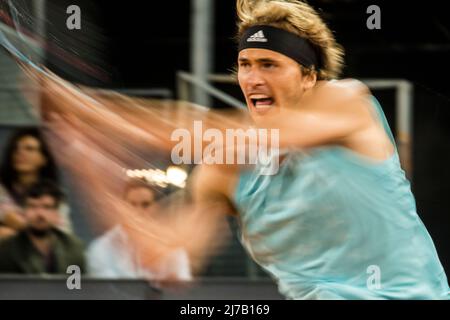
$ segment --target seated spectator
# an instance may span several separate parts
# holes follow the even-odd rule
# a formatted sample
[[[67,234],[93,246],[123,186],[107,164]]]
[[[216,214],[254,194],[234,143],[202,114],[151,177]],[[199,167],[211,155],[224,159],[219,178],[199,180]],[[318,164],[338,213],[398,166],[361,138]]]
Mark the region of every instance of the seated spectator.
[[[25,128],[19,130],[13,134],[6,147],[0,169],[0,239],[15,234],[15,232],[22,229],[26,226],[26,222],[23,216],[23,208],[25,196],[32,185],[44,179],[51,181],[57,185],[59,180],[55,163],[45,142],[41,134],[37,128]],[[61,203],[60,209],[62,218],[61,223],[58,227],[67,232],[71,232],[71,224],[68,217],[69,213],[69,208],[65,203]]]
[[[179,249],[172,252],[162,261],[151,268],[143,268],[140,263],[137,253],[137,248],[130,247],[129,238],[126,231],[122,226],[118,225],[110,230],[100,237],[92,242],[88,249],[87,257],[88,265],[88,272],[92,276],[104,278],[142,278],[152,280],[191,280],[192,278],[188,256],[185,250]],[[157,191],[147,184],[139,181],[132,181],[126,188],[123,198],[141,214],[147,215],[151,213],[150,209],[155,200]]]
[[[80,240],[73,236],[59,230],[55,226],[60,224],[60,215],[57,209],[63,198],[61,191],[52,183],[44,181],[31,187],[24,199],[24,218],[26,223],[26,227],[15,235],[0,242],[0,272],[11,274],[66,274],[68,266],[73,265],[79,266],[83,272],[85,268],[85,262],[83,246]]]

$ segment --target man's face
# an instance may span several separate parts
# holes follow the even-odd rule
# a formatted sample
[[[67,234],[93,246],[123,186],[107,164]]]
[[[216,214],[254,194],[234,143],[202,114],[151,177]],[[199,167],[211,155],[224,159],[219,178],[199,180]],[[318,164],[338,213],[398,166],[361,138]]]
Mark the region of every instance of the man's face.
[[[311,88],[315,83],[315,77],[303,77],[299,64],[290,58],[274,51],[263,49],[246,49],[239,52],[238,63],[238,80],[241,88],[245,96],[246,102],[252,117],[256,122],[269,111],[278,108],[294,108],[299,107],[299,102],[306,90]]]
[[[147,188],[143,187],[137,187],[129,190],[126,195],[125,199],[129,204],[135,208],[142,214],[147,215],[151,214],[151,207],[155,199],[154,193]]]
[[[38,198],[27,198],[25,206],[25,216],[28,222],[29,228],[36,231],[44,232],[48,231],[57,224],[59,219],[59,215],[57,210],[57,206],[53,197],[49,195],[44,195]]]

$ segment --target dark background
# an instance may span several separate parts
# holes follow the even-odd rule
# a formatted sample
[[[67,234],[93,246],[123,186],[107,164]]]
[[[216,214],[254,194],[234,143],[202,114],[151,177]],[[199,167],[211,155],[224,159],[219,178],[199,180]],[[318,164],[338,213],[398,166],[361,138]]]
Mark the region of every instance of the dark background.
[[[343,77],[366,78],[398,78],[410,80],[414,86],[414,167],[413,186],[419,213],[433,238],[445,268],[450,274],[450,168],[450,92],[447,79],[450,71],[450,32],[448,14],[444,1],[354,1],[348,0],[318,1],[308,1],[319,10],[346,50],[346,66]],[[70,79],[91,85],[114,88],[129,88],[164,87],[176,92],[175,73],[179,70],[190,70],[190,1],[130,1],[126,2],[75,0],[52,0],[48,31],[57,34],[62,46],[69,50],[80,46],[86,49],[77,52],[77,56],[100,70],[101,77],[89,76],[51,55],[47,58],[50,66]],[[215,40],[214,73],[228,73],[237,58],[233,39],[235,28],[235,0],[217,0],[215,11]],[[82,9],[82,30],[61,33],[65,24],[65,8],[70,4],[78,4]],[[368,30],[366,26],[367,6],[377,4],[381,9],[382,30]],[[380,100],[393,127],[395,122],[392,92],[373,92]],[[239,90],[230,90],[239,97]]]
[[[102,61],[103,65],[108,67],[109,79],[98,85],[129,87],[153,87],[157,86],[174,87],[174,72],[181,69],[188,70],[190,58],[190,16],[191,1],[155,1],[147,2],[131,0],[126,3],[101,0],[92,1],[84,0],[49,0],[50,16],[49,31],[60,35],[64,32],[70,48],[76,45],[92,49],[83,59],[92,63]],[[406,1],[326,0],[309,1],[321,14],[335,34],[337,39],[346,49],[346,66],[344,76],[372,78],[406,78],[428,88],[438,89],[442,92],[448,91],[445,79],[450,69],[449,57],[450,47],[450,25],[444,1],[433,0],[419,3]],[[235,7],[235,0],[215,0],[215,40],[214,71],[219,73],[226,72],[233,66],[236,58],[235,44],[233,40],[236,28]],[[67,15],[65,10],[69,4],[78,4],[82,10],[82,31],[68,31],[64,28]],[[373,3],[381,8],[382,30],[369,30],[366,26],[367,17],[366,8]],[[64,37],[59,36],[59,40],[65,41]]]

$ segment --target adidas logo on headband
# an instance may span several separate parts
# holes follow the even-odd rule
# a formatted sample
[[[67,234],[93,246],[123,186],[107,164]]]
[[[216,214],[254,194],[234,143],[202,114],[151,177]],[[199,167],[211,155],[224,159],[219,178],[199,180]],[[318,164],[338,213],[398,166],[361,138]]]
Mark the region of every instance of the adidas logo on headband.
[[[302,37],[296,33],[292,33],[286,30],[267,25],[256,25],[246,29],[242,35],[238,47],[239,52],[246,49],[265,49],[274,51],[284,55],[294,60],[305,67],[310,67],[314,66],[318,69],[322,68],[320,52],[308,39]]]
[[[247,39],[247,42],[268,42],[268,40],[265,36],[262,30],[259,31],[252,35]]]

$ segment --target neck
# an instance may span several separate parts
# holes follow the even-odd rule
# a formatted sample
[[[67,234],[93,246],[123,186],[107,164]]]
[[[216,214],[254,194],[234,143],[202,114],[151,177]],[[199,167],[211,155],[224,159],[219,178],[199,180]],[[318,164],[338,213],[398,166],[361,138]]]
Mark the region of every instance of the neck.
[[[41,237],[36,236],[29,232],[28,234],[31,241],[33,245],[42,255],[47,256],[50,254],[52,247],[52,242],[53,238],[51,232],[48,233],[48,235]]]
[[[25,189],[37,182],[38,178],[38,174],[34,172],[28,172],[26,173],[22,173],[18,175],[17,184],[16,182],[16,187],[18,187],[22,189]]]

